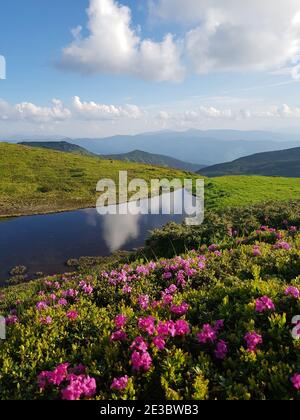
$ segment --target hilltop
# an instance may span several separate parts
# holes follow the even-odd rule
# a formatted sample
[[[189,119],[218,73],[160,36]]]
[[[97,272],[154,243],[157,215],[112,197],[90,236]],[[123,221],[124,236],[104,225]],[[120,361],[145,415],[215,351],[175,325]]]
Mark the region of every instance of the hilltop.
[[[0,143],[0,217],[47,213],[83,208],[94,207],[97,199],[96,184],[100,179],[109,178],[118,183],[119,171],[127,171],[129,180],[140,177],[148,182],[152,179],[161,179],[166,178],[171,180],[175,178],[183,179],[188,178],[196,179],[199,175],[178,170],[128,162],[105,160],[99,157],[93,157],[4,143]],[[234,176],[232,177],[223,177],[205,180],[205,189],[206,209],[220,209],[230,206],[239,206],[248,205],[267,200],[283,201],[300,198],[300,179]]]
[[[31,147],[42,148],[59,151],[68,153],[72,153],[87,156],[96,156],[91,152],[90,152],[86,149],[77,145],[64,141],[32,141],[28,142],[27,141],[23,142],[18,143],[24,146]]]
[[[166,178],[171,180],[175,178],[185,179],[188,173],[172,169],[126,162],[108,161],[98,157],[83,156],[78,154],[60,152],[46,149],[4,143],[0,143],[0,217],[45,213],[91,207],[95,207],[97,197],[96,192],[96,186],[99,180],[109,178],[118,183],[119,171],[127,171],[129,180],[136,178],[145,179],[148,183],[152,178],[159,179]],[[197,177],[197,174],[188,174],[188,177]]]
[[[123,161],[130,162],[141,163],[153,165],[178,169],[184,170],[192,172],[196,172],[202,168],[203,168],[207,165],[195,164],[186,162],[164,155],[150,153],[139,150],[136,150],[131,152],[123,154],[103,155],[101,156],[105,159],[110,159]]]
[[[200,170],[201,174],[210,177],[215,177],[227,175],[252,175],[275,176],[300,178],[300,147],[285,150],[269,152],[257,154],[238,159],[232,162],[212,166]]]

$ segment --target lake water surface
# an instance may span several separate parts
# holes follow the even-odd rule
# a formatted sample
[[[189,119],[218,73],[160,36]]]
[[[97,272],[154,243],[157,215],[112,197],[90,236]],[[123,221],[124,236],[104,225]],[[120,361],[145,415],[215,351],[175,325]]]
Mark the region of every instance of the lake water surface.
[[[94,209],[81,210],[47,215],[29,216],[9,219],[0,221],[0,280],[2,281],[8,278],[8,272],[17,265],[25,265],[31,274],[42,272],[48,275],[67,271],[66,261],[71,258],[78,258],[82,256],[106,256],[117,250],[131,250],[143,245],[151,230],[162,227],[171,220],[180,224],[185,218],[185,214],[173,214],[165,215],[161,214],[131,215],[101,215]],[[169,196],[171,202],[176,203],[186,192],[180,190],[163,197]],[[162,211],[163,199],[154,199],[157,212]],[[153,204],[153,200],[143,200],[138,204],[142,206]]]

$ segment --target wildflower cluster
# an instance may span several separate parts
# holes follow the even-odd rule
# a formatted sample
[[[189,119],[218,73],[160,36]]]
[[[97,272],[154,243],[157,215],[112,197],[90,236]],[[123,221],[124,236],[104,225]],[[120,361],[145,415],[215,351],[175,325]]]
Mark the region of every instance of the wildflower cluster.
[[[84,273],[56,276],[28,285],[25,293],[21,288],[4,290],[0,306],[5,311],[8,328],[7,340],[0,348],[1,384],[0,395],[2,399],[19,399],[24,395],[36,399],[146,399],[150,390],[157,399],[300,399],[300,342],[292,337],[292,319],[300,313],[300,236],[297,228],[282,224],[280,230],[263,225],[246,235],[240,236],[236,228],[221,241],[212,240],[211,244],[199,247],[174,258],[148,262],[138,261],[115,266],[88,276]],[[20,356],[24,363],[18,364]]]

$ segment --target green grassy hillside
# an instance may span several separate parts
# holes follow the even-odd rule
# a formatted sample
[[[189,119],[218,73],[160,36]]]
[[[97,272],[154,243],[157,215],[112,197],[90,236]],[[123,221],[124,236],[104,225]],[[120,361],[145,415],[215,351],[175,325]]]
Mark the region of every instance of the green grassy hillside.
[[[31,142],[24,142],[18,143],[21,145],[31,147],[41,148],[59,151],[68,153],[72,153],[87,156],[95,156],[94,154],[90,152],[86,149],[77,145],[64,141],[51,141],[47,142],[39,141],[41,142],[35,141]]]
[[[129,180],[135,178],[140,178],[149,181],[154,178],[181,178],[197,178],[196,174],[166,168],[126,162],[104,160],[97,157],[89,157],[4,143],[0,143],[0,217],[44,213],[96,206],[96,184],[100,179],[109,178],[118,181],[119,171],[124,170],[128,171]],[[253,177],[245,177],[225,177],[210,179],[206,179],[206,209],[220,209],[232,206],[242,206],[270,200],[279,201],[286,201],[292,199],[300,199],[300,179]]]
[[[289,200],[300,199],[300,179],[296,178],[277,178],[258,176],[225,176],[223,177],[214,178],[206,181],[208,188],[212,189],[207,191],[207,199],[208,197],[207,207],[212,208],[221,209],[230,207],[243,206],[271,201],[287,201]]]
[[[300,177],[300,147],[291,149],[279,151],[262,153],[249,156],[239,159],[229,163],[220,164],[205,168],[200,171],[203,175],[210,177],[214,177],[228,175],[254,175],[273,176],[292,177],[296,178]]]
[[[88,157],[79,155],[4,143],[0,143],[0,217],[29,214],[33,214],[67,210],[95,206],[96,200],[96,184],[100,179],[107,178],[118,181],[119,171],[128,171],[129,180],[135,178],[140,178],[148,181],[153,178],[166,178],[170,179],[177,178],[183,178],[187,176],[184,172],[170,169],[116,161],[112,162],[96,157]],[[188,174],[189,177],[197,176]]]

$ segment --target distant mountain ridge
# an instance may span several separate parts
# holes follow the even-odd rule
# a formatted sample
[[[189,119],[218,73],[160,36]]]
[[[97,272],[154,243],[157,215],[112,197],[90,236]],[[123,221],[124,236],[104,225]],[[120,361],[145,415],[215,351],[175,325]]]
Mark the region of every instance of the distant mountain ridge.
[[[104,138],[78,138],[74,139],[64,138],[59,138],[59,136],[49,136],[49,143],[55,142],[55,139],[68,142],[81,147],[94,154],[101,155],[124,154],[132,152],[134,150],[142,150],[148,153],[165,155],[181,161],[193,163],[197,165],[200,163],[207,166],[228,162],[253,154],[300,147],[300,135],[290,134],[283,134],[264,131],[213,130],[202,131],[194,129],[182,132],[170,131],[164,131],[131,135],[120,135]],[[20,140],[28,142],[30,138],[25,136],[22,140],[19,135]],[[30,140],[35,142],[39,140],[36,135]],[[45,136],[44,136],[39,139],[44,142],[48,139]],[[13,138],[9,140],[15,142]]]
[[[205,165],[197,164],[190,163],[175,159],[168,156],[157,154],[153,154],[139,150],[137,150],[124,154],[102,155],[103,159],[108,159],[139,163],[141,163],[160,166],[183,170],[192,172],[196,172],[205,167]]]
[[[228,175],[256,175],[286,177],[300,178],[300,147],[295,148],[278,151],[256,154],[238,159],[232,162],[216,165],[202,169],[198,172],[209,177],[216,177]]]
[[[207,165],[229,162],[236,159],[256,153],[266,152],[274,150],[281,150],[300,146],[300,136],[290,135],[259,131],[210,130],[208,131],[190,130],[183,132],[167,131],[152,133],[141,134],[130,136],[125,135],[109,137],[102,139],[73,139],[72,142],[97,154],[105,155],[129,153],[133,150],[142,150],[149,153],[159,153],[186,162]]]
[[[41,141],[26,141],[18,143],[18,144],[29,147],[33,147],[46,149],[59,151],[69,153],[77,154],[85,156],[93,156],[94,154],[86,149],[80,146],[70,143],[66,141],[51,141],[47,142]]]

